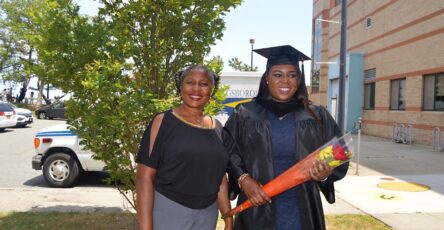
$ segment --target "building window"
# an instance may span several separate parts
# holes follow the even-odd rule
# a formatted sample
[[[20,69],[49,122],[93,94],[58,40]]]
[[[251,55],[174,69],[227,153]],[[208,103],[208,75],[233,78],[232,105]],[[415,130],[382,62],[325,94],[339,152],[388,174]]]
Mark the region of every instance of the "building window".
[[[392,80],[391,83],[391,88],[390,105],[390,109],[393,110],[405,110],[405,91],[406,79],[401,79],[397,80]]]
[[[364,85],[364,109],[367,110],[374,110],[375,106],[375,83],[369,83]]]
[[[322,16],[323,15],[319,16],[315,19],[314,27],[314,31],[313,50],[312,72],[312,77],[311,81],[312,89],[318,88],[319,87],[320,77],[320,65],[321,59],[322,39],[322,20],[321,22]]]
[[[373,69],[368,69],[364,71],[364,80],[374,80],[376,77],[376,68],[371,68]]]
[[[367,29],[371,27],[372,27],[373,24],[373,20],[371,16],[370,16],[366,18],[365,24],[365,28]]]
[[[341,4],[341,0],[335,0],[335,6],[337,6]]]
[[[425,110],[440,111],[444,111],[444,73],[441,73],[437,74],[433,74],[424,76],[424,85],[423,90],[424,94],[423,101],[423,109]]]

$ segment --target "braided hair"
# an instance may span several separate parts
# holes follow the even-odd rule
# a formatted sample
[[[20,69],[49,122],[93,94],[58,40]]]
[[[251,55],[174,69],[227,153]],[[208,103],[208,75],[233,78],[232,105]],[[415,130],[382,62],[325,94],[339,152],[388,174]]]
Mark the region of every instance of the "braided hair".
[[[220,77],[205,66],[203,65],[197,64],[193,64],[184,69],[180,70],[175,76],[175,82],[177,93],[180,94],[180,89],[183,83],[183,81],[187,75],[194,71],[201,71],[207,74],[213,85],[213,89],[211,95],[211,96],[215,96],[214,95],[217,90],[219,85]]]

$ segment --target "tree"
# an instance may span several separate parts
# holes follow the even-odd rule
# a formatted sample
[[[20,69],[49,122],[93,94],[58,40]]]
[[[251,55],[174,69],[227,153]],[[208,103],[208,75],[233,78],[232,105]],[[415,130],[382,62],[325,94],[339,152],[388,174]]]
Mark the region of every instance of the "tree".
[[[110,39],[109,27],[102,21],[78,15],[79,7],[68,0],[2,0],[0,4],[1,12],[3,16],[0,21],[2,26],[0,30],[0,44],[2,75],[3,79],[23,83],[19,100],[24,99],[29,81],[33,77],[38,77],[38,86],[37,107],[43,98],[50,104],[49,98],[45,98],[43,87],[50,84],[67,92],[80,85],[81,79],[76,76],[83,71],[86,64],[91,63],[95,60],[100,59],[100,56],[112,51],[111,44],[107,43]]]
[[[104,161],[110,174],[109,182],[117,182],[116,186],[134,207],[135,175],[134,160],[143,131],[154,114],[171,107],[179,102],[174,86],[174,74],[180,69],[192,63],[202,63],[216,39],[221,39],[224,26],[223,15],[242,1],[240,0],[222,0],[217,2],[202,0],[133,1],[103,0],[104,7],[100,9],[97,17],[80,16],[78,12],[79,7],[68,0],[0,0],[1,14],[0,41],[1,63],[3,77],[19,76],[29,80],[33,75],[39,78],[39,92],[38,99],[43,96],[43,86],[50,84],[61,89],[72,97],[67,103],[68,124],[76,131],[84,147],[93,151],[96,159]],[[207,113],[212,114],[222,107],[221,102],[224,98],[226,88],[221,88],[206,109]],[[206,63],[217,73],[222,70],[223,63],[220,57],[216,57]]]
[[[119,48],[120,54],[128,58],[134,65],[134,71],[140,73],[140,77],[147,89],[159,98],[165,98],[174,90],[172,78],[179,69],[191,63],[203,63],[203,57],[210,51],[210,46],[214,44],[216,39],[220,39],[225,26],[222,17],[232,8],[239,4],[242,0],[224,0],[218,1],[194,0],[180,1],[176,0],[162,1],[157,0],[149,1],[130,1],[126,2],[110,0],[103,1],[105,7],[98,12],[100,16],[107,19],[113,27],[115,38],[115,43]]]
[[[256,65],[251,71],[251,66],[248,65],[241,61],[239,58],[235,57],[227,61],[229,62],[229,66],[233,68],[234,70],[243,72],[254,71],[256,72],[258,69],[258,67]]]
[[[223,58],[222,60],[221,56],[214,56],[209,60],[207,60],[203,63],[207,66],[215,73],[219,75],[222,71],[224,65]]]
[[[34,20],[42,25],[39,29],[39,38],[35,45],[39,55],[39,62],[43,64],[36,72],[40,73],[42,79],[50,83],[55,87],[61,89],[66,93],[82,91],[82,83],[86,66],[93,63],[97,60],[108,60],[111,53],[116,53],[116,48],[110,41],[113,35],[109,27],[105,22],[98,19],[79,15],[79,7],[68,0],[64,1],[60,0],[58,1],[47,1],[49,4],[48,10],[44,12],[36,12],[34,15]],[[117,60],[124,63],[124,58],[122,57]],[[115,54],[114,58],[118,57]]]
[[[68,123],[75,128],[85,147],[95,152],[95,158],[104,161],[110,174],[109,183],[119,181],[115,185],[133,206],[135,189],[134,176],[135,169],[133,164],[144,129],[154,114],[180,103],[174,88],[174,76],[177,71],[192,63],[202,63],[209,50],[210,45],[222,36],[224,23],[221,17],[230,9],[240,3],[240,0],[223,0],[216,4],[210,1],[103,1],[104,7],[100,9],[98,16],[90,19],[79,16],[76,8],[69,4],[60,4],[39,17],[42,21],[56,18],[55,23],[49,24],[42,36],[38,46],[42,54],[38,59],[44,64],[46,76],[49,82],[72,95],[67,105]],[[222,106],[220,102],[224,99],[226,88],[222,88],[206,109],[206,113],[213,113]],[[208,62],[215,71],[221,71],[220,58]],[[61,35],[57,37],[51,36],[51,31],[61,31]]]
[[[37,37],[36,31],[39,26],[35,24],[32,18],[32,14],[38,10],[45,11],[45,5],[43,0],[1,0],[0,5],[0,49],[1,78],[5,81],[14,81],[22,84],[19,97],[20,102],[25,96],[30,79],[35,76],[34,71],[38,64],[36,57],[34,42]]]
[[[217,112],[222,110],[225,106],[221,103],[226,100],[226,91],[227,91],[229,87],[219,84],[219,88],[216,92],[212,99],[206,107],[205,109],[205,113],[213,115],[217,114]],[[208,66],[212,71],[218,75],[221,73],[224,65],[223,59],[219,56],[214,56],[209,60],[207,60],[204,62],[206,66]]]

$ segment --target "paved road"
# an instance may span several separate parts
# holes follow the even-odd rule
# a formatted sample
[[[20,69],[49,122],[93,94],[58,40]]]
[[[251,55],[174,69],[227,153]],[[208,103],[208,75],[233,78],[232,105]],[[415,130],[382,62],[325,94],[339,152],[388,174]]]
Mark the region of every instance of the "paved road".
[[[0,132],[0,174],[2,175],[0,178],[0,187],[4,188],[36,186],[44,186],[44,183],[41,171],[36,171],[31,168],[31,158],[34,153],[34,148],[33,144],[34,136],[38,130],[51,125],[59,124],[65,122],[61,120],[39,120],[35,119],[35,122],[25,128],[13,128],[7,129],[3,132]]]
[[[44,181],[41,171],[32,169],[31,164],[31,159],[34,154],[34,137],[37,132],[42,129],[49,126],[65,123],[65,120],[43,120],[35,119],[33,123],[25,128],[15,128],[7,129],[3,132],[0,132],[0,176],[0,188],[18,188],[41,187],[47,187]],[[89,173],[82,176],[77,186],[80,187],[88,187],[105,186],[100,180],[106,176],[104,173]]]
[[[84,173],[78,182],[73,188],[61,189],[52,188],[47,186],[43,178],[41,170],[34,170],[31,166],[31,159],[34,154],[34,149],[33,142],[35,134],[40,130],[46,127],[67,122],[64,120],[41,120],[35,119],[34,123],[25,128],[12,128],[0,133],[0,211],[77,211],[100,212],[130,210],[131,209],[123,197],[117,190],[104,184],[102,180],[106,177],[106,173]]]

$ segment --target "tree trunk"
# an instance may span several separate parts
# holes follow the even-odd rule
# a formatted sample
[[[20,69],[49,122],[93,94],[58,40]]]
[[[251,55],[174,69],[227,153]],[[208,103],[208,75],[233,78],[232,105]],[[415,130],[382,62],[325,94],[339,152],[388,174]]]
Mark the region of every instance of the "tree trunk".
[[[47,105],[51,104],[51,102],[49,98],[47,98],[43,93],[42,95],[43,101],[44,99]]]
[[[17,103],[21,103],[26,96],[27,88],[29,84],[31,77],[30,73],[28,72],[25,77],[25,79],[20,90],[20,94],[17,100]],[[32,67],[32,61],[33,47],[31,47],[29,52],[28,53],[28,62]]]
[[[41,107],[42,103],[43,91],[44,85],[43,87],[43,83],[40,79],[38,82],[38,89],[37,102],[36,106],[37,108]]]

